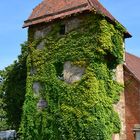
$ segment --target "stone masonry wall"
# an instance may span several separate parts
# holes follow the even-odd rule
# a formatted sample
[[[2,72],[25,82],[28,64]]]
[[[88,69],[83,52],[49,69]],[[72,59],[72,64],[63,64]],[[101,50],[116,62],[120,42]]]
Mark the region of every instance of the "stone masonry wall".
[[[118,103],[114,105],[114,107],[116,111],[117,112],[118,112],[121,122],[121,130],[120,134],[115,134],[113,140],[126,140],[126,131],[125,116],[125,104],[124,93],[123,91],[120,95],[120,99]],[[124,78],[123,74],[124,76],[123,71],[123,65],[121,64],[122,65],[118,65],[116,69],[116,79],[120,84],[124,84]]]
[[[126,140],[125,133],[125,106],[124,97],[124,93],[122,92],[121,94],[120,101],[115,105],[114,106],[115,109],[118,113],[120,117],[121,121],[122,129],[120,134],[116,134],[113,136],[113,140]],[[54,24],[53,23],[49,24],[45,24],[32,27],[29,28],[33,28],[34,32],[34,39],[38,39],[38,38],[46,36],[52,29],[53,31],[52,25]],[[85,18],[70,17],[70,18],[62,20],[62,24],[66,25],[65,26],[65,31],[66,33],[72,30],[73,30],[79,26],[82,21],[83,20],[80,20]],[[121,83],[123,84],[124,83],[123,76],[123,66],[121,65],[119,65],[116,70],[116,80]],[[39,91],[40,87],[41,88],[40,84],[35,82],[33,88],[34,92]],[[37,49],[43,49],[44,45],[44,42],[41,42],[37,47]]]

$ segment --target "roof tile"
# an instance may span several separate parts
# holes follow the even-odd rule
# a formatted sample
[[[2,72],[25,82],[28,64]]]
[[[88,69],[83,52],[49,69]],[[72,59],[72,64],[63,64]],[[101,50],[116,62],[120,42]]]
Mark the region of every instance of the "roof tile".
[[[31,15],[29,17],[24,23],[23,27],[27,27],[33,25],[45,22],[49,22],[53,20],[67,16],[72,14],[79,13],[85,11],[95,11],[97,13],[102,14],[108,18],[112,21],[114,22],[117,21],[109,12],[109,11],[102,6],[98,0],[59,0],[59,3],[58,0],[43,0],[33,11]],[[127,32],[125,32],[125,37],[131,37],[131,35]]]
[[[139,80],[140,80],[140,58],[131,54],[127,53],[125,55],[125,60],[126,58],[125,62],[126,64],[125,65],[130,72]]]

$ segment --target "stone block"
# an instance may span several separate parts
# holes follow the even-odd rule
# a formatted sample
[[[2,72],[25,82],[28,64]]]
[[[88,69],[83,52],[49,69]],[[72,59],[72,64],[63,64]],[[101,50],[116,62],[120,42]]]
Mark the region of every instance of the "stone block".
[[[45,46],[45,42],[43,41],[42,41],[37,45],[37,49],[38,49],[42,50]]]
[[[116,69],[116,81],[121,84],[124,84],[124,79],[123,66],[122,64],[121,64],[117,66]]]
[[[46,25],[42,26],[41,28],[36,28],[35,31],[34,35],[34,39],[37,39],[45,37],[51,30],[52,29],[51,25],[47,26],[48,25],[44,26]]]
[[[30,70],[30,74],[33,75],[37,73],[35,72],[37,72],[35,68],[32,67]]]
[[[81,67],[74,65],[69,61],[68,61],[64,63],[64,68],[63,73],[64,81],[67,83],[73,83],[77,81],[81,80],[82,75],[84,74],[85,68],[83,67]]]
[[[71,18],[67,20],[64,22],[66,26],[66,33],[67,33],[79,27],[81,20],[76,17],[72,18]]]
[[[33,90],[36,96],[38,96],[40,92],[41,88],[41,86],[39,82],[34,82],[33,85]]]
[[[37,104],[37,108],[42,110],[43,109],[47,107],[47,103],[46,100],[41,98]]]

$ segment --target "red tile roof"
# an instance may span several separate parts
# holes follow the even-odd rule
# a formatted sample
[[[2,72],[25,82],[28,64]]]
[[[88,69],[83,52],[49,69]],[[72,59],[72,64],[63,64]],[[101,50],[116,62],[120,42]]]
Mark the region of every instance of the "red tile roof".
[[[49,22],[55,19],[62,18],[66,16],[68,16],[72,14],[79,13],[85,11],[95,11],[97,13],[105,15],[107,18],[114,22],[117,21],[100,3],[98,0],[58,0],[43,0],[33,11],[29,18],[24,22],[24,26],[22,27],[26,27],[40,23],[47,22]],[[127,32],[123,34],[125,34],[125,37],[131,37],[131,35]]]
[[[140,81],[140,57],[138,57],[128,53],[126,53],[125,56],[125,66],[134,76],[136,78]]]
[[[39,23],[44,22],[48,22],[55,19],[59,18],[76,13],[83,12],[81,11],[89,10],[90,8],[90,6],[88,2],[86,1],[88,0],[58,0],[60,1],[56,0],[43,0],[33,11],[29,18],[25,22],[24,27],[25,27]]]

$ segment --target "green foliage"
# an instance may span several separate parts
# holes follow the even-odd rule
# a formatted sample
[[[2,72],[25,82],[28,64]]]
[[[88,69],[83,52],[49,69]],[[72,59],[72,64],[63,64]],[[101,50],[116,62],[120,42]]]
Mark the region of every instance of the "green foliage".
[[[80,26],[80,27],[62,36],[58,36],[59,27],[59,23],[53,25],[53,29],[48,36],[42,39],[45,41],[45,46],[43,50],[36,49],[38,42],[36,40],[32,42],[33,33],[30,32],[29,36],[30,46],[30,53],[27,62],[28,69],[27,86],[27,91],[23,108],[23,115],[20,129],[21,139],[32,140],[82,140],[111,140],[112,134],[115,133],[119,133],[120,129],[120,121],[118,115],[113,108],[113,104],[117,102],[119,98],[119,94],[123,87],[112,78],[115,77],[113,70],[119,64],[123,62],[123,54],[124,52],[122,47],[123,43],[123,36],[122,31],[117,29],[111,24],[106,21],[104,17],[97,15],[92,15],[85,17],[85,21]],[[72,84],[68,84],[57,77],[62,74],[63,65],[65,61],[70,61],[79,66],[85,66],[86,68],[85,72],[81,80]],[[40,111],[37,107],[37,104],[40,98],[46,99],[48,106]],[[33,82],[39,82],[42,88],[39,95],[35,95],[33,88]],[[113,64],[111,64],[110,58],[113,58]],[[33,74],[31,74],[31,69],[35,70]]]
[[[21,54],[22,55],[18,56],[18,61],[16,61],[11,65],[5,68],[5,70],[1,71],[1,75],[3,78],[4,79],[0,93],[3,93],[2,100],[4,102],[3,111],[6,112],[5,118],[6,116],[6,122],[8,126],[9,129],[14,129],[18,130],[19,129],[19,125],[21,120],[22,106],[24,101],[24,97],[26,92],[26,78],[27,72],[26,67],[27,49],[27,43],[21,45],[22,47]],[[1,122],[0,124],[2,125]]]
[[[8,127],[6,115],[6,111],[4,110],[6,103],[5,105],[4,98],[3,85],[3,78],[1,77],[3,72],[1,70],[0,73],[0,131],[8,129]]]

